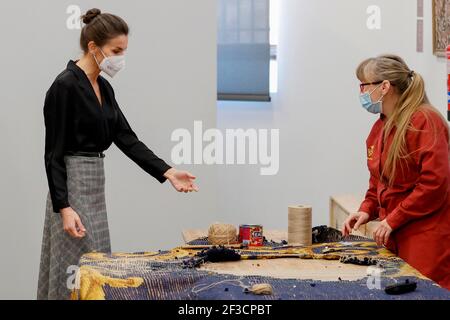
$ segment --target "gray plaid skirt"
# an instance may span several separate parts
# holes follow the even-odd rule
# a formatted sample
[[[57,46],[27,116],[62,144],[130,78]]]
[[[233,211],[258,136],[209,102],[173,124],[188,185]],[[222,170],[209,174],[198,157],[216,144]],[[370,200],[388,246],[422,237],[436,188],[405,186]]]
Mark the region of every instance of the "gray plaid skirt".
[[[42,245],[37,295],[37,299],[49,299],[56,300],[69,299],[72,290],[77,283],[75,275],[80,257],[84,254],[90,252],[111,252],[110,240],[105,199],[105,189],[104,158],[79,156],[65,156],[64,160],[66,164],[67,176],[68,199],[71,206],[79,216],[86,230],[86,236],[81,239],[74,239],[64,231],[60,214],[54,212],[49,191],[47,195],[45,220]]]

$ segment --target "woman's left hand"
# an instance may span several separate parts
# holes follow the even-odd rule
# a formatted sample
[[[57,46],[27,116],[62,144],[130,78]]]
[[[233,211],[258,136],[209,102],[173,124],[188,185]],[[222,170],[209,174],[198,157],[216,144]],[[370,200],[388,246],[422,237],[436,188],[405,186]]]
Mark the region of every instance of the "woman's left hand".
[[[196,177],[186,171],[179,171],[174,168],[171,168],[165,172],[164,177],[166,177],[171,183],[175,189],[179,192],[186,192],[184,193],[195,191],[197,192],[199,190],[197,186],[194,184],[194,179],[195,181]]]
[[[387,222],[385,218],[384,220],[380,222],[379,226],[376,229],[373,234],[373,237],[376,242],[378,246],[386,245],[390,235],[392,231],[392,229]]]

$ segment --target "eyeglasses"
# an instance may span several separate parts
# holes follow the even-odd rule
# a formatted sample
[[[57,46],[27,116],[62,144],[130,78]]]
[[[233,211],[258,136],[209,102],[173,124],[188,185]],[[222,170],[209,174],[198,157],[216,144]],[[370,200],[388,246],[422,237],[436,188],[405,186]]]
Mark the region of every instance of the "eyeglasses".
[[[380,84],[384,82],[384,80],[382,80],[380,81],[373,82],[367,83],[362,83],[358,86],[360,86],[360,92],[363,93],[364,89],[365,86],[370,85],[376,85]],[[395,84],[391,83],[390,84],[391,86],[395,86]]]
[[[362,93],[364,91],[364,87],[368,85],[377,85],[383,83],[383,80],[374,82],[366,83],[362,83],[358,86],[360,86],[360,92]]]

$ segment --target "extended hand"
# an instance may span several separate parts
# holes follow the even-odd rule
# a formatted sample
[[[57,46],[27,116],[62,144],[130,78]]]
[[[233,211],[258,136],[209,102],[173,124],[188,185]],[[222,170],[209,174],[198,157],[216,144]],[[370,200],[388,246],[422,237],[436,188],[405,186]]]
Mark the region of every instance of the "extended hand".
[[[197,192],[199,190],[197,186],[194,184],[194,179],[195,181],[196,177],[186,171],[179,171],[174,168],[172,168],[167,171],[164,175],[171,183],[175,189],[179,192],[186,192],[184,193],[195,191]]]

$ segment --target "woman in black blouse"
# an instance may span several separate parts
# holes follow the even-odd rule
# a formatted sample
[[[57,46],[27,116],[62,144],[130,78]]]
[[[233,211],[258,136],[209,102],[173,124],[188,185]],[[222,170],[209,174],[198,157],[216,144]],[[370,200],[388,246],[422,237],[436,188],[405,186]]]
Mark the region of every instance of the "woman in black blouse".
[[[198,190],[193,181],[195,177],[188,172],[176,170],[155,155],[136,135],[131,128],[115,99],[113,88],[106,79],[99,75],[102,70],[112,77],[124,66],[124,56],[128,42],[128,26],[120,17],[106,13],[102,13],[97,9],[91,9],[82,18],[85,24],[81,31],[80,44],[85,54],[80,60],[68,62],[66,69],[59,74],[47,92],[44,108],[44,116],[46,129],[45,144],[45,165],[49,189],[42,247],[38,292],[38,299],[66,299],[74,288],[68,278],[70,274],[69,266],[76,266],[82,254],[93,251],[110,252],[110,243],[106,212],[104,191],[103,152],[113,143],[133,161],[162,184],[167,178],[178,192],[189,192]]]

